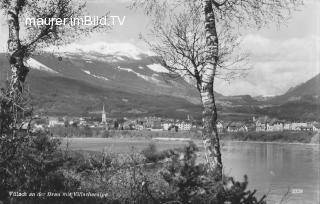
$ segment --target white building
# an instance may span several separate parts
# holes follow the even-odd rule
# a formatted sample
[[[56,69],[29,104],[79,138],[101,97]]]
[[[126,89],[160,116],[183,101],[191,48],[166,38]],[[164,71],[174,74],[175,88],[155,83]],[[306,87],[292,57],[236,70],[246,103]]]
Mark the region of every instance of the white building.
[[[222,122],[218,121],[220,122],[216,122],[218,123],[216,124],[218,132],[221,133],[223,132],[223,127],[224,129]]]
[[[188,131],[191,130],[192,124],[191,123],[181,122],[182,123],[177,123],[176,125],[178,128],[178,130],[184,131]]]
[[[313,124],[312,127],[314,132],[320,132],[320,125],[318,124]]]
[[[301,127],[303,127],[307,128],[308,126],[308,124],[306,123],[301,122],[299,123],[292,123],[292,130],[296,131],[300,131],[301,129]]]
[[[292,130],[292,123],[285,123],[283,129],[286,130]]]
[[[274,131],[282,131],[284,130],[284,126],[282,122],[274,122],[272,123],[267,123],[267,131],[271,132]]]
[[[169,128],[174,124],[170,123],[164,123],[162,124],[163,130],[169,130]]]
[[[59,118],[57,117],[50,117],[48,118],[49,122],[48,127],[60,126],[64,126],[65,124],[63,120],[59,120]]]
[[[106,112],[104,106],[104,104],[103,104],[102,117],[101,123],[104,123],[104,125],[107,121],[106,120]]]

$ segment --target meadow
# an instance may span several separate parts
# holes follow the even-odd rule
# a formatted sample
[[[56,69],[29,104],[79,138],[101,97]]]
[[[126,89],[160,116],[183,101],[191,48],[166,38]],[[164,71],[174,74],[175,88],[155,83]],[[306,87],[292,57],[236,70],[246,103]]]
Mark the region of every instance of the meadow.
[[[153,140],[150,138],[63,138],[61,148],[63,149],[68,146],[72,150],[97,151],[98,152],[106,151],[116,153],[126,153],[134,151],[140,152],[146,148],[152,143],[155,144],[158,150],[161,151],[177,148],[185,147],[189,143],[186,141],[161,141]]]

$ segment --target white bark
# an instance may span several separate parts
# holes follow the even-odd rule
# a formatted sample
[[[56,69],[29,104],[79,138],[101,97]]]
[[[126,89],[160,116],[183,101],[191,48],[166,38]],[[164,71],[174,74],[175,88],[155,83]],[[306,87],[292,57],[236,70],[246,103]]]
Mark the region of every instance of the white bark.
[[[205,148],[207,156],[208,161],[212,169],[217,169],[222,177],[222,162],[221,155],[219,138],[216,125],[217,117],[217,112],[215,103],[214,92],[214,78],[215,76],[218,57],[218,38],[216,30],[215,18],[211,0],[203,0],[203,13],[205,20],[206,44],[206,63],[202,74],[201,93],[201,97],[203,108],[203,141]]]

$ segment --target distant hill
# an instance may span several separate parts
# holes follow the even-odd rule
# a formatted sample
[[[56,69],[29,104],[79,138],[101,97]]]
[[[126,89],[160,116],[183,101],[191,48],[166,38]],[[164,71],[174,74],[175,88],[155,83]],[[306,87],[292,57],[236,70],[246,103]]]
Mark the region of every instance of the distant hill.
[[[271,98],[267,98],[269,99],[263,102],[268,105],[268,107],[259,109],[257,111],[258,114],[267,115],[281,119],[294,120],[298,121],[299,120],[309,121],[316,120],[320,121],[320,74],[319,74],[307,81],[295,87],[291,88],[285,93],[282,95]]]
[[[317,75],[311,79],[295,87],[289,89],[289,90],[284,94],[273,98],[268,102],[278,104],[283,104],[289,102],[300,102],[319,103],[320,105],[320,74]]]
[[[31,70],[26,83],[30,90],[36,111],[51,115],[80,115],[87,114],[91,112],[99,112],[102,108],[103,103],[107,105],[110,116],[135,116],[154,115],[181,118],[186,118],[188,114],[199,118],[201,113],[200,102],[197,91],[190,85],[181,79],[173,78],[165,72],[165,68],[160,65],[153,62],[151,57],[146,56],[139,59],[132,59],[122,56],[117,60],[112,60],[108,58],[110,56],[101,56],[97,53],[90,53],[90,55],[69,53],[64,55],[61,62],[58,57],[46,53],[40,56],[35,56],[28,61]],[[8,60],[4,54],[0,54],[0,78],[3,83],[7,75],[8,66]]]
[[[201,118],[201,110],[199,94],[195,88],[181,78],[174,77],[168,73],[168,70],[159,64],[156,57],[152,56],[132,46],[109,47],[104,44],[81,49],[76,48],[54,55],[49,53],[33,56],[27,63],[31,70],[27,78],[27,82],[33,99],[34,110],[49,115],[88,115],[101,112],[102,104],[106,105],[110,117],[137,116],[158,116],[178,118],[185,118],[189,115],[195,118]],[[306,82],[287,91],[284,95],[273,97],[251,97],[250,95],[228,96],[219,93],[215,93],[219,118],[225,120],[249,120],[254,115],[269,115],[273,117],[297,120],[301,118],[308,119],[316,119],[319,111],[319,88],[320,74]],[[5,82],[9,66],[7,57],[0,53],[0,81]]]
[[[320,121],[320,105],[318,104],[311,103],[305,102],[290,102],[280,105],[272,106],[260,109],[259,109],[255,112],[259,115],[266,115],[280,119],[283,119],[291,121]]]
[[[37,109],[37,111],[50,115],[90,115],[89,112],[99,112],[102,108],[103,102],[110,117],[140,116],[143,115],[168,116],[176,118],[186,118],[187,114],[199,113],[199,114],[194,117],[199,117],[200,112],[200,107],[180,98],[168,96],[157,96],[140,93],[132,93],[94,86],[86,82],[59,76],[43,76],[39,71],[35,71],[30,78],[30,88],[32,95],[32,102]],[[182,108],[188,111],[179,111]]]
[[[101,109],[104,102],[109,108],[110,116],[134,116],[157,115],[179,118],[186,118],[187,114],[199,119],[201,115],[201,110],[199,94],[195,87],[192,86],[181,78],[174,77],[168,73],[167,69],[158,64],[156,57],[150,56],[136,48],[131,46],[125,45],[129,49],[121,48],[110,48],[106,44],[88,49],[74,49],[53,55],[49,53],[34,56],[26,62],[31,69],[27,81],[36,111],[51,115],[62,115],[66,114],[73,115],[88,114],[94,112],[98,113]],[[249,96],[242,96],[226,97],[216,92],[215,95],[220,112],[226,110],[225,114],[229,115],[227,109],[221,107],[229,107],[254,104],[254,100]],[[5,54],[0,54],[0,76],[4,82],[8,66],[8,61]]]

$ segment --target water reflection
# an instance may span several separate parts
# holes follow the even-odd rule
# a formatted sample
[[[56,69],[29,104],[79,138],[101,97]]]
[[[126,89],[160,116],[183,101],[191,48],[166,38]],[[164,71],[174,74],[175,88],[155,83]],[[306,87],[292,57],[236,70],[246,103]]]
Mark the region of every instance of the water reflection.
[[[319,173],[319,146],[283,144],[260,143],[228,142],[224,142],[222,151],[223,153],[223,162],[225,167],[224,172],[239,180],[243,179],[243,175],[246,174],[249,176],[249,188],[254,188],[258,190],[260,195],[268,193],[268,203],[279,203],[283,196],[288,192],[290,192],[283,203],[298,204],[319,204],[319,184],[320,180]],[[296,190],[294,189],[302,189],[303,193],[294,194],[291,192]]]

